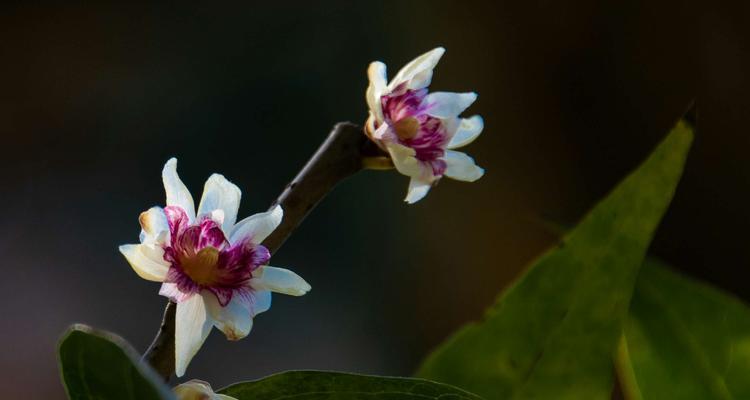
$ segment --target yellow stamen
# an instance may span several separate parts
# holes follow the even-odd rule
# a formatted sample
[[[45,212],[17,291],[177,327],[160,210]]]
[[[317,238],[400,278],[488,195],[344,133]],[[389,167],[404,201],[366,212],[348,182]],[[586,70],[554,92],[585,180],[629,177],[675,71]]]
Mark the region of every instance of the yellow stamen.
[[[417,134],[420,126],[419,122],[416,118],[412,117],[408,117],[402,119],[395,123],[393,127],[395,131],[397,136],[402,140],[406,140],[414,138]]]
[[[186,255],[180,259],[180,263],[184,272],[196,283],[202,285],[210,285],[215,282],[215,276],[216,268],[219,256],[219,250],[210,246],[202,249],[195,255]]]

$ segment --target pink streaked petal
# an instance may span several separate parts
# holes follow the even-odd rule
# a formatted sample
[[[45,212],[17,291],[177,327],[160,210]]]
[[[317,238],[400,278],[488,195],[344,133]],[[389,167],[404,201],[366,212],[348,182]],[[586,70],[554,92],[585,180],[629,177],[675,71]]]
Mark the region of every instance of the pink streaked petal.
[[[244,305],[244,307],[248,309],[251,316],[253,317],[270,309],[271,303],[271,291],[267,290],[261,290],[255,289],[250,286],[247,286],[235,291],[234,297],[232,301],[237,301]]]
[[[218,301],[216,297],[212,294],[207,293],[203,294],[205,303],[208,311],[214,321],[214,325],[225,334],[228,340],[238,340],[246,336],[251,331],[253,315],[251,312],[251,302],[244,296],[235,295],[229,303],[223,306]]]
[[[414,149],[416,158],[421,161],[430,161],[438,159],[444,155],[446,145],[449,140],[448,134],[441,120],[436,118],[426,117],[420,124],[419,132],[415,138],[402,141],[402,144]]]
[[[219,304],[223,307],[227,306],[232,299],[235,289],[231,288],[210,287],[208,289],[214,296],[217,300]]]
[[[408,90],[404,91],[399,87],[399,91],[395,91],[389,95],[381,96],[381,104],[385,120],[388,122],[395,122],[405,118],[415,117],[422,113],[424,100],[428,93],[427,89],[415,90]]]
[[[165,282],[168,283],[172,283],[176,285],[178,290],[184,293],[196,293],[200,290],[200,286],[191,280],[182,270],[174,266],[169,268]]]
[[[184,292],[179,289],[177,284],[168,282],[164,282],[160,289],[159,294],[165,297],[178,304],[183,302],[187,300],[192,296],[198,293],[197,286],[195,291],[189,292]]]
[[[398,138],[393,129],[385,122],[378,126],[375,130],[372,135],[373,139],[381,141],[392,142],[398,142]]]
[[[200,233],[198,243],[198,250],[202,249],[208,246],[210,246],[221,249],[227,242],[223,231],[218,223],[211,219],[204,219],[200,224]]]
[[[171,238],[174,240],[180,236],[188,227],[190,222],[188,215],[185,210],[178,206],[169,206],[164,208],[164,210],[169,228]]]
[[[253,266],[257,266],[264,265],[270,260],[271,255],[269,250],[265,247],[261,245],[256,245],[253,249],[252,260],[251,262]]]
[[[236,244],[222,250],[219,255],[219,269],[225,270],[248,269],[253,269],[258,265],[253,262],[255,258],[256,248],[261,247],[247,240]]]
[[[173,241],[172,245],[178,253],[185,255],[186,254],[195,255],[200,249],[199,243],[201,238],[201,230],[200,226],[190,226],[183,231],[179,236],[173,236]]]
[[[440,177],[444,175],[447,168],[447,162],[441,159],[436,159],[438,160],[434,160],[427,162],[426,163],[430,166],[431,170],[432,168],[433,176],[438,177]]]

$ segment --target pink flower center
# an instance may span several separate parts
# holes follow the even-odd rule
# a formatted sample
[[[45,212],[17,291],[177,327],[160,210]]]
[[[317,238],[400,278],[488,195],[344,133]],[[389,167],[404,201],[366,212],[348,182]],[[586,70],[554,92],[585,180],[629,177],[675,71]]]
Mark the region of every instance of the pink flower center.
[[[440,119],[431,116],[426,113],[428,106],[423,103],[428,91],[427,89],[409,90],[402,85],[389,94],[381,97],[381,104],[385,121],[391,129],[394,138],[398,143],[411,148],[415,150],[415,158],[431,166],[434,176],[442,176],[446,168],[446,162],[441,159],[445,154],[445,149],[449,139],[447,130]]]
[[[164,247],[164,258],[171,265],[165,282],[175,284],[182,295],[194,294],[203,289],[207,289],[214,293],[222,306],[228,304],[234,294],[245,291],[255,269],[267,263],[271,255],[265,247],[253,243],[248,239],[231,245],[218,223],[208,217],[204,217],[194,225],[190,225],[186,212],[181,207],[169,206],[165,210],[170,230],[170,240]]]

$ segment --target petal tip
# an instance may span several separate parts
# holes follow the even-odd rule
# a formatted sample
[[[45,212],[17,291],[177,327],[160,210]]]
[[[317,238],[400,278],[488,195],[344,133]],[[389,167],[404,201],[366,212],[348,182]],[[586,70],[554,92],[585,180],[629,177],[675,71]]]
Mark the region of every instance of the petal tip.
[[[310,292],[312,288],[310,284],[303,280],[302,284],[297,288],[297,292],[293,295],[300,296],[304,295]]]
[[[170,157],[166,162],[164,166],[164,170],[172,169],[176,169],[177,164],[177,160],[178,161],[176,157]]]

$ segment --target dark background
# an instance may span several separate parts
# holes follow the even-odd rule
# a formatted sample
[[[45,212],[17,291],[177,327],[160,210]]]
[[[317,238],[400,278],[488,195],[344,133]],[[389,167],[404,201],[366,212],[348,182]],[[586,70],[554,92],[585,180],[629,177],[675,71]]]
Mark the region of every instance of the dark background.
[[[544,220],[572,224],[645,156],[697,96],[700,129],[681,185],[651,251],[687,272],[750,299],[747,225],[750,221],[749,98],[748,6],[639,1],[351,2],[265,2],[198,6],[181,4],[125,5],[3,6],[0,18],[0,180],[0,195],[5,211],[0,219],[0,314],[2,318],[0,364],[6,398],[63,398],[53,352],[60,333],[74,321],[116,331],[143,351],[156,331],[165,300],[157,294],[158,285],[139,279],[116,249],[119,244],[137,242],[139,212],[165,201],[159,171],[169,156],[178,156],[181,176],[196,197],[211,172],[221,172],[243,189],[242,217],[265,209],[308,158],[337,120],[365,121],[366,67],[372,59],[387,62],[391,75],[412,58],[440,44],[448,49],[433,78],[434,90],[477,91],[480,99],[468,112],[485,116],[485,133],[467,150],[488,173],[474,185],[446,180],[423,201],[412,207],[401,203],[408,180],[394,173],[366,172],[340,185],[314,212],[272,261],[274,265],[290,267],[311,282],[314,291],[301,299],[275,295],[272,310],[258,317],[252,334],[239,343],[231,343],[215,330],[188,370],[186,378],[202,378],[218,386],[287,369],[312,368],[395,375],[410,374],[430,349],[464,322],[476,319],[518,272],[556,239]]]

